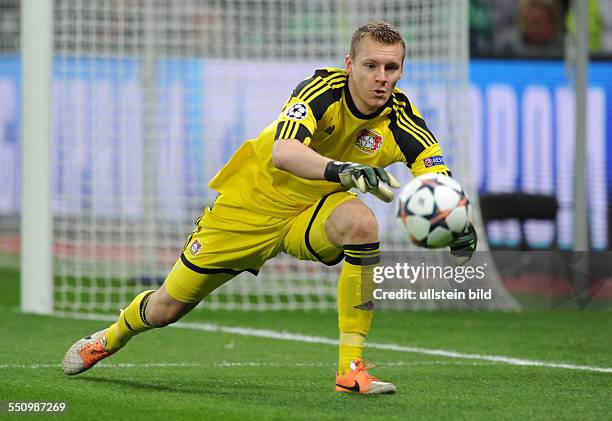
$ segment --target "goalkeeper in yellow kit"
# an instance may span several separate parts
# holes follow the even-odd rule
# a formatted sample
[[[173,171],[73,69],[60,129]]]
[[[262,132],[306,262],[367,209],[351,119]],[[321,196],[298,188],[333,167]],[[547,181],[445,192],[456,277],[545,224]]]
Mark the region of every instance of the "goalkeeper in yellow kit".
[[[350,189],[355,188],[390,203],[400,183],[382,168],[396,162],[404,162],[414,175],[430,172],[448,173],[439,145],[416,108],[395,85],[403,74],[405,43],[398,31],[386,22],[374,22],[357,29],[353,35],[344,70],[332,68],[321,69],[297,86],[276,120],[263,130],[257,138],[244,143],[208,185],[220,194],[211,208],[207,208],[196,222],[196,228],[187,239],[182,254],[158,291],[143,291],[123,310],[114,324],[75,343],[64,356],[63,369],[67,375],[79,374],[124,346],[131,337],[146,330],[165,326],[178,320],[215,289],[242,271],[257,273],[267,260],[283,252],[304,260],[314,260],[331,266],[345,259],[338,283],[339,358],[336,391],[369,394],[395,392],[395,386],[371,376],[362,360],[362,352],[373,314],[373,304],[362,293],[362,274],[368,274],[379,261],[378,227],[374,214]],[[476,237],[472,227],[451,246],[451,250],[469,253],[475,249]]]

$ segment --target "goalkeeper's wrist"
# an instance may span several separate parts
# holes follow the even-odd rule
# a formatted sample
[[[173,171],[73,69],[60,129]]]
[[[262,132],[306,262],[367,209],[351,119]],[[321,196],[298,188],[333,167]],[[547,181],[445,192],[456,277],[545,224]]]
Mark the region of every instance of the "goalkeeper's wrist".
[[[338,161],[331,161],[327,163],[324,172],[324,177],[327,181],[340,183],[340,178],[339,176],[340,172],[344,170],[350,164]]]

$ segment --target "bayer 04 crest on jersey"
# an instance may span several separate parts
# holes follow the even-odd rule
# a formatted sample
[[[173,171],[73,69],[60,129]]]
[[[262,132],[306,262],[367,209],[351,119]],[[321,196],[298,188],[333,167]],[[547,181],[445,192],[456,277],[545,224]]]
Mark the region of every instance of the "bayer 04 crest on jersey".
[[[428,248],[440,248],[450,245],[458,235],[464,231],[471,215],[470,203],[461,185],[456,180],[441,174],[430,173],[416,177],[402,189],[397,201],[396,210],[397,219],[408,240],[418,246]]]

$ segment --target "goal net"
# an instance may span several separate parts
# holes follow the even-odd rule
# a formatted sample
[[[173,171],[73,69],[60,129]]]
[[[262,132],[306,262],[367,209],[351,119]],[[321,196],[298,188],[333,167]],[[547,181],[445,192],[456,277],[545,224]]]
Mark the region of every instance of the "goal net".
[[[441,143],[452,171],[475,198],[470,181],[467,99],[468,45],[467,0],[399,0],[395,1],[345,0],[179,0],[54,0],[53,145],[53,185],[54,309],[61,311],[114,312],[141,290],[158,286],[172,266],[203,207],[213,203],[216,193],[207,188],[207,183],[244,140],[255,137],[277,115],[291,90],[318,67],[343,67],[352,30],[369,21],[383,18],[398,27],[408,42],[405,77],[400,85],[419,107]],[[243,273],[207,298],[205,307],[231,309],[335,309],[336,283],[340,269],[281,255],[267,263],[258,277]],[[403,250],[407,247],[397,230],[393,207],[365,198],[378,217],[383,250]],[[489,305],[506,309],[514,305],[498,279],[488,279],[488,284],[498,290],[497,298]],[[407,169],[396,167],[391,170],[405,183],[410,178]]]

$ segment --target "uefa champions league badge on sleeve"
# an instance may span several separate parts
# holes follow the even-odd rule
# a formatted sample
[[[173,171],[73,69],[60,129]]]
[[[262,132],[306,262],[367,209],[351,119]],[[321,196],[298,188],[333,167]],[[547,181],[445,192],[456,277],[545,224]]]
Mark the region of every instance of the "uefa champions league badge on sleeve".
[[[306,105],[303,103],[295,103],[286,111],[285,116],[289,118],[289,119],[298,120],[302,120],[307,117],[308,113],[308,109]]]

